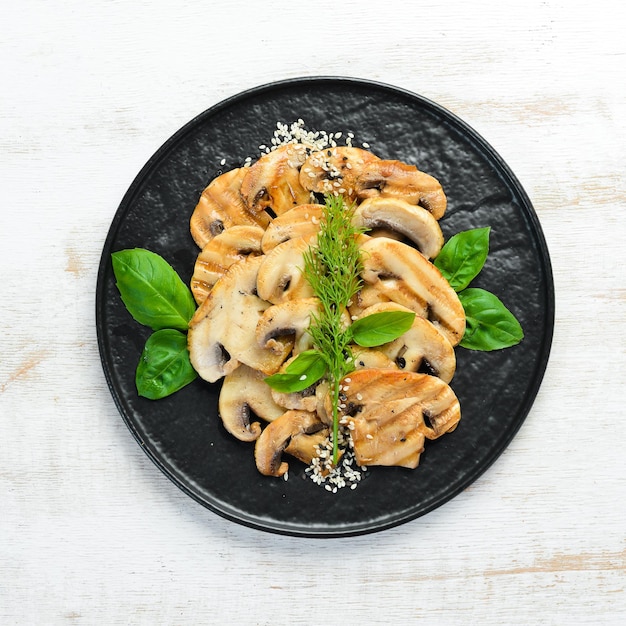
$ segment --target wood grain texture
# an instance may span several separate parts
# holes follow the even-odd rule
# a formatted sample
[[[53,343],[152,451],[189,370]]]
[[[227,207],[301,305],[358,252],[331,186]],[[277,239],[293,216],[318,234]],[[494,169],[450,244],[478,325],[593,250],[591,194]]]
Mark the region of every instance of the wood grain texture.
[[[404,3],[392,0],[380,7],[351,0],[308,4],[275,0],[259,3],[46,2],[29,0],[6,7],[0,27],[0,193],[3,223],[0,237],[0,624],[446,624],[626,624],[626,436],[623,391],[626,387],[626,346],[621,330],[626,323],[626,177],[625,8],[619,2],[496,1]],[[557,298],[555,337],[548,371],[530,415],[507,451],[481,479],[444,507],[402,527],[371,536],[329,541],[295,539],[262,534],[225,521],[192,502],[156,469],[127,431],[108,391],[99,360],[94,321],[96,275],[102,246],[115,209],[137,172],[160,145],[193,116],[226,97],[258,84],[292,76],[348,75],[386,82],[425,95],[453,111],[483,135],[510,165],[533,200],[551,252]]]

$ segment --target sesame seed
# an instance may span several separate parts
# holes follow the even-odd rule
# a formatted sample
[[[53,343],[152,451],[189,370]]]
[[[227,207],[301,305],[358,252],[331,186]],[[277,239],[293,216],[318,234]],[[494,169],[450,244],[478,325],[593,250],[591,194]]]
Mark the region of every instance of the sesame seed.
[[[221,166],[225,165],[226,161],[225,157],[224,159],[223,157],[220,162],[220,165],[223,165]]]
[[[300,376],[299,380],[302,381],[306,380],[308,375],[304,374]]]

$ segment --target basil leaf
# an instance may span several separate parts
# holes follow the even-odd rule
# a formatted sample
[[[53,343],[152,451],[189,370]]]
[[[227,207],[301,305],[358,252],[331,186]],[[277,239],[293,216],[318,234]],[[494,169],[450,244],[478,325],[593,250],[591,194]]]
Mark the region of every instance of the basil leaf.
[[[321,353],[315,350],[308,350],[298,355],[287,367],[284,373],[275,374],[264,379],[270,387],[282,393],[291,393],[301,391],[312,385],[323,377],[327,370],[327,363]]]
[[[515,317],[495,295],[485,290],[476,288],[470,288],[462,291],[458,294],[466,314],[466,330],[460,345],[470,350],[490,351],[509,347],[517,344],[525,337],[521,326]]]
[[[415,313],[402,311],[388,311],[372,314],[355,321],[349,328],[355,343],[363,347],[373,347],[382,345],[398,338],[410,329],[413,323],[415,317]]]
[[[139,395],[154,400],[162,398],[172,394],[191,382],[196,378],[197,374],[190,363],[186,335],[174,329],[164,329],[155,332],[148,339],[146,343],[136,370],[136,385]]]
[[[435,259],[434,264],[450,284],[457,293],[466,288],[472,280],[476,277],[483,267],[489,251],[489,241],[490,227],[486,227],[459,232],[450,238]]]
[[[162,257],[148,250],[137,248],[112,253],[112,263],[117,285],[123,302],[134,319],[138,322],[155,330],[166,328],[175,328],[187,331],[188,323],[196,308],[195,302],[190,291],[175,271]]]

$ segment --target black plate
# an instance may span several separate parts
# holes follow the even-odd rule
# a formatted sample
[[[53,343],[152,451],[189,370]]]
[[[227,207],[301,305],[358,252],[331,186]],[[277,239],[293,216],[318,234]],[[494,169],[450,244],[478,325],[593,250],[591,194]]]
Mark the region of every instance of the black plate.
[[[354,535],[382,530],[421,516],[451,499],[484,472],[506,447],[531,409],[547,364],[554,322],[554,294],[549,256],[538,219],[524,190],[501,158],[479,135],[454,115],[423,97],[383,84],[344,78],[305,78],[266,85],[230,98],[194,118],[163,145],[140,172],[118,208],[104,246],[97,284],[97,332],[103,366],[114,400],[133,435],[156,465],[188,495],[225,518],[262,530],[292,535],[325,537]],[[169,398],[153,402],[137,396],[134,381],[135,368],[149,330],[134,323],[118,296],[110,260],[112,251],[143,246],[165,257],[185,280],[189,282],[198,250],[189,235],[189,218],[205,185],[219,172],[221,159],[226,159],[224,170],[239,166],[247,156],[258,157],[258,145],[269,142],[278,121],[288,124],[302,117],[308,129],[356,133],[355,146],[367,141],[378,156],[411,162],[441,180],[450,205],[441,225],[446,238],[461,230],[491,225],[491,249],[486,265],[472,286],[484,287],[497,294],[519,319],[526,335],[520,346],[488,354],[457,349],[458,367],[452,385],[461,403],[462,419],[455,432],[428,444],[417,469],[372,468],[357,489],[331,494],[305,478],[303,465],[292,461],[288,481],[263,477],[255,469],[252,444],[243,444],[226,433],[217,415],[218,386],[198,380]]]

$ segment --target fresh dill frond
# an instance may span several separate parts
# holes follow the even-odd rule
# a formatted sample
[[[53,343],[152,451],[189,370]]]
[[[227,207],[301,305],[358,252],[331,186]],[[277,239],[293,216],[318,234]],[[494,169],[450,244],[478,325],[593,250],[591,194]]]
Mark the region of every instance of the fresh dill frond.
[[[320,304],[319,314],[313,316],[308,331],[315,345],[327,362],[332,404],[333,430],[333,463],[338,462],[338,440],[339,388],[341,379],[354,369],[354,359],[350,348],[351,338],[346,322],[347,308],[360,288],[362,264],[358,239],[365,230],[354,226],[352,222],[355,206],[345,202],[342,196],[326,196],[316,243],[304,253],[304,274]]]

